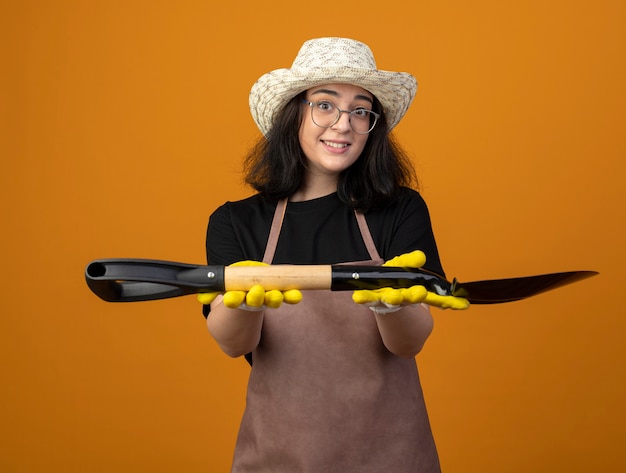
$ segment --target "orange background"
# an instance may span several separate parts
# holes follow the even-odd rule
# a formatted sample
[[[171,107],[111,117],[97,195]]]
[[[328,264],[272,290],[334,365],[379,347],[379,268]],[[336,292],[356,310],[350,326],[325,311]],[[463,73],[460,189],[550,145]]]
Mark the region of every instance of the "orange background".
[[[258,135],[246,105],[250,84],[269,69],[289,66],[304,39],[335,34],[364,40],[372,48],[382,69],[411,71],[421,84],[414,104],[396,132],[415,159],[448,275],[471,280],[581,269],[597,269],[601,276],[532,299],[457,313],[435,311],[436,330],[418,360],[443,468],[447,473],[623,471],[625,372],[624,243],[626,79],[626,6],[622,0],[505,2],[493,0],[332,3],[257,2],[26,0],[2,3],[0,38],[4,70],[0,76],[2,251],[0,438],[0,470],[8,472],[227,471],[243,406],[248,369],[244,361],[227,359],[209,337],[195,297],[131,304],[108,304],[89,293],[82,276],[86,262],[101,257],[136,257],[204,263],[204,235],[208,216],[220,203],[249,195],[238,174],[242,155]]]

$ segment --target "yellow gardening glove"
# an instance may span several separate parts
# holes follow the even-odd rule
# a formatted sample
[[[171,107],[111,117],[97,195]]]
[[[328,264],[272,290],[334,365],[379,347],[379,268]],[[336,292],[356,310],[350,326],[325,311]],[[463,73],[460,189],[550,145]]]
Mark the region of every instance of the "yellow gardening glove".
[[[294,304],[299,303],[302,299],[302,293],[298,290],[290,290],[286,291],[272,290],[267,291],[260,285],[255,285],[248,291],[228,291],[224,293],[223,302],[226,307],[233,308],[238,308],[251,311],[260,311],[266,308],[277,308],[281,306],[283,302],[290,304]],[[201,303],[206,305],[210,303],[221,293],[217,292],[206,293],[198,294],[198,299]],[[231,264],[231,266],[265,266],[268,264],[255,261],[242,261]]]
[[[425,287],[417,285],[409,288],[398,289],[384,288],[373,290],[358,290],[353,293],[354,302],[370,307],[370,309],[379,314],[395,312],[404,306],[423,303],[444,309],[449,308],[459,310],[467,309],[470,303],[465,299],[453,296],[443,296],[427,291]],[[390,266],[420,268],[426,263],[426,257],[422,251],[417,250],[393,258],[382,265]]]

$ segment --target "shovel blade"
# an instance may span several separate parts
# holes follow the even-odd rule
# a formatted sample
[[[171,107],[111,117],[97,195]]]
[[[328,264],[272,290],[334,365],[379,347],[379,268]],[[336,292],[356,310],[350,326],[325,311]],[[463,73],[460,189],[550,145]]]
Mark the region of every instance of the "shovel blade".
[[[468,299],[471,304],[492,304],[510,302],[521,300],[597,275],[596,271],[572,271],[523,277],[476,281],[465,283],[453,282],[452,295]]]

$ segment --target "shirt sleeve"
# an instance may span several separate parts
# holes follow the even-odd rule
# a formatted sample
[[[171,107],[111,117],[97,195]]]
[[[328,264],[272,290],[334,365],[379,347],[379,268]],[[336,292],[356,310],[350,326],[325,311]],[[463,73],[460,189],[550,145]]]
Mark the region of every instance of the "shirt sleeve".
[[[213,212],[209,219],[206,237],[206,249],[207,263],[215,265],[227,265],[246,259],[237,237],[233,222],[229,203],[225,203]]]
[[[426,256],[426,262],[423,268],[445,277],[432,227],[429,211],[426,203],[420,194],[413,190],[405,189],[398,200],[394,211],[387,211],[379,222],[382,227],[377,232],[380,236],[380,246],[381,256],[386,260],[416,250],[422,250]]]
[[[207,264],[216,265],[228,265],[234,262],[243,260],[244,258],[240,256],[241,251],[236,239],[228,203],[221,206],[211,214],[207,228],[206,239],[206,250]],[[210,313],[210,305],[202,305],[202,313],[206,319]]]

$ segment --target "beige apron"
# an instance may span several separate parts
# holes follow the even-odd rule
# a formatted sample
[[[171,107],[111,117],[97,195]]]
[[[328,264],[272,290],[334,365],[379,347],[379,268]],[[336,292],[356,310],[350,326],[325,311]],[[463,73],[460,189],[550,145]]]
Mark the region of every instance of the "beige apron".
[[[368,308],[357,306],[351,299],[352,292],[321,291],[304,291],[302,302],[294,306],[284,305],[278,309],[266,311],[260,343],[253,353],[253,365],[248,385],[247,402],[234,454],[232,473],[264,472],[274,473],[432,473],[441,471],[425,407],[415,361],[393,355],[384,347],[372,312]],[[277,206],[264,259],[268,263],[272,263],[287,203],[285,199]],[[371,260],[351,264],[382,264],[363,215],[356,213],[358,223]]]

